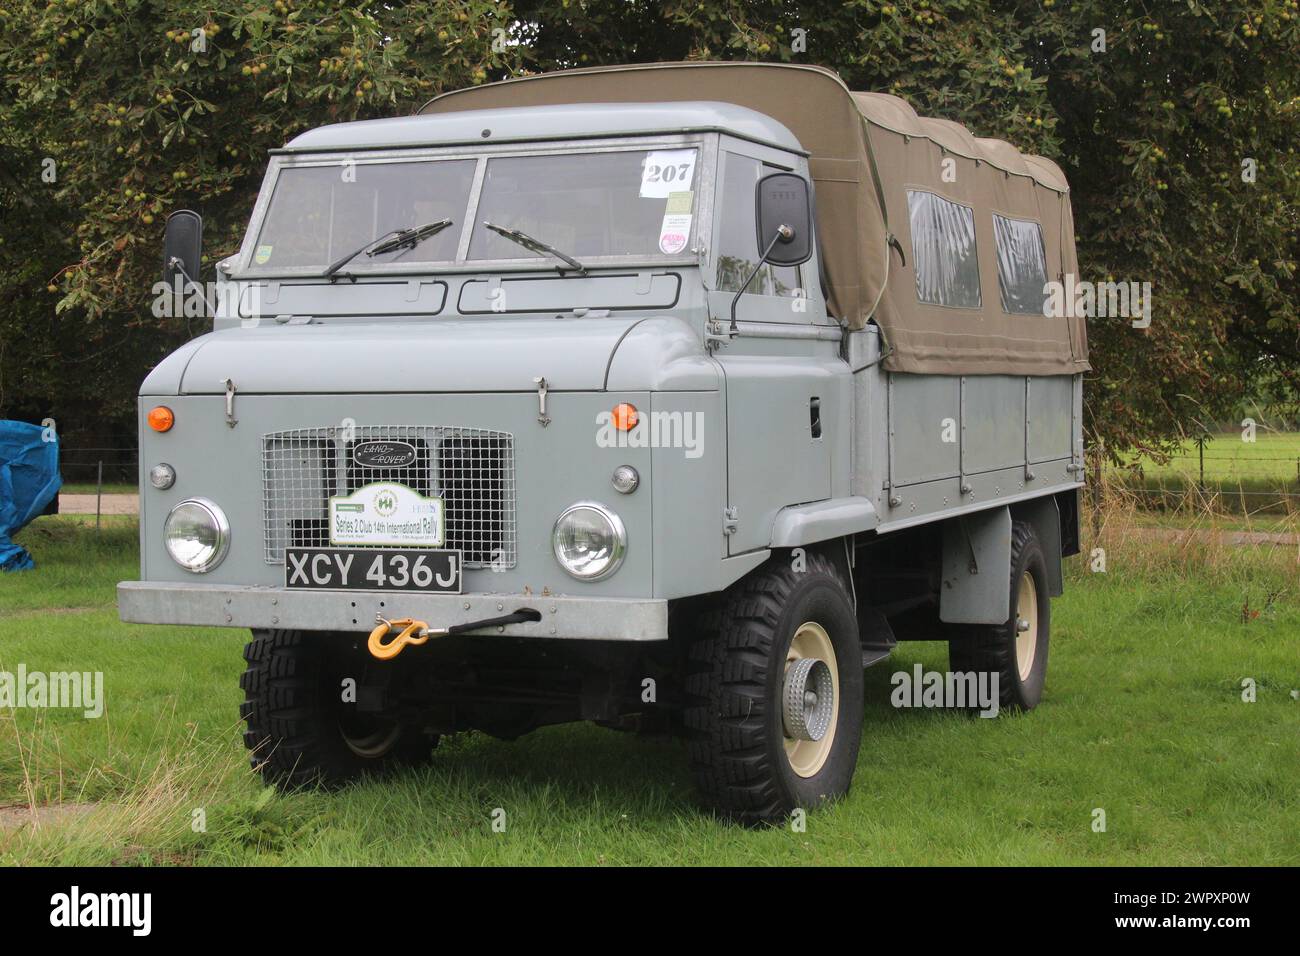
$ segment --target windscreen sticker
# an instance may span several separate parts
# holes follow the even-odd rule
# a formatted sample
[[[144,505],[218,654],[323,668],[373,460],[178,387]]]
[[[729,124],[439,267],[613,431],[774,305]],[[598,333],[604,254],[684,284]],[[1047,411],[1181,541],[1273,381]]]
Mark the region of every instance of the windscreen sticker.
[[[694,149],[651,151],[643,162],[642,180],[639,194],[641,198],[667,198],[671,192],[692,185],[697,150]]]
[[[665,209],[665,214],[691,214],[693,207],[693,191],[676,191],[668,193]]]
[[[271,257],[273,249],[273,245],[259,245],[256,249],[254,257],[255,263],[259,265],[266,264]]]
[[[681,252],[686,247],[690,233],[692,220],[692,214],[676,214],[670,213],[665,215],[662,222],[659,240],[659,250],[665,254],[674,255]]]

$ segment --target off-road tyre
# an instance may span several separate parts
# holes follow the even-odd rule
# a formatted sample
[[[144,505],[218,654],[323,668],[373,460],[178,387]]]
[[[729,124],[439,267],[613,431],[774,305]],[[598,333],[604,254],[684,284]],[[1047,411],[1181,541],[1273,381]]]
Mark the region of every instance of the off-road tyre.
[[[693,775],[704,801],[722,816],[747,824],[781,821],[797,809],[807,810],[848,793],[857,758],[863,721],[863,678],[861,646],[850,591],[833,562],[816,552],[806,553],[806,568],[797,571],[789,555],[775,558],[729,589],[696,623],[687,651],[686,700],[683,714]],[[834,702],[833,736],[819,769],[807,776],[795,771],[783,727],[781,695],[795,634],[809,622],[821,627],[833,650],[838,685]]]
[[[371,773],[427,760],[438,740],[396,720],[367,717],[342,700],[342,681],[346,677],[360,678],[364,661],[352,647],[355,642],[332,635],[286,630],[256,630],[243,652],[247,667],[239,683],[246,696],[239,713],[248,725],[243,737],[253,766],[266,783],[287,791],[308,787],[336,787]],[[373,741],[366,745],[366,727],[374,727]]]
[[[1030,711],[1039,703],[1045,683],[1050,639],[1050,603],[1046,560],[1032,524],[1017,521],[1013,523],[1009,581],[1011,614],[1007,621],[998,625],[966,625],[955,629],[949,644],[949,665],[952,672],[998,675],[999,708]],[[1032,631],[1032,641],[1017,641],[1021,634],[1017,624],[1024,613]],[[1032,607],[1027,611],[1025,594],[1026,578],[1033,589]]]

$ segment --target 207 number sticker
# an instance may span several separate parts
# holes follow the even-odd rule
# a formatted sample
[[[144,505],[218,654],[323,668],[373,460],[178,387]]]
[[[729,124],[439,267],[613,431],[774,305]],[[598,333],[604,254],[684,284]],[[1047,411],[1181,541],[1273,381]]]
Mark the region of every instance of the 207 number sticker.
[[[643,163],[641,184],[639,192],[640,198],[657,198],[666,199],[672,191],[691,189],[697,151],[692,149],[652,151],[648,153]]]

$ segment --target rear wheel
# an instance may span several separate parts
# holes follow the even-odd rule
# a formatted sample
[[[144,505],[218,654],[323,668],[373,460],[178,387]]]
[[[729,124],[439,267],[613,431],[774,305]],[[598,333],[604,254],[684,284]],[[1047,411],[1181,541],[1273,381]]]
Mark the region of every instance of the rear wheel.
[[[975,625],[964,627],[949,643],[950,669],[955,672],[997,675],[1000,707],[1029,710],[1038,704],[1045,684],[1050,636],[1050,607],[1045,558],[1032,526],[1024,521],[1013,524],[1010,577],[1010,618],[1001,625]]]
[[[307,786],[336,786],[368,772],[426,760],[438,741],[403,722],[397,715],[358,710],[355,693],[345,693],[344,681],[351,677],[354,691],[361,690],[366,667],[374,666],[355,642],[325,634],[275,630],[255,631],[244,652],[247,668],[240,681],[245,697],[240,716],[248,723],[244,738],[252,765],[266,782],[287,790]]]
[[[690,646],[685,719],[694,775],[705,800],[723,814],[747,822],[778,820],[797,808],[809,809],[848,792],[861,737],[863,689],[862,655],[851,597],[833,564],[818,554],[808,554],[806,570],[797,571],[786,561],[773,561],[729,590]]]

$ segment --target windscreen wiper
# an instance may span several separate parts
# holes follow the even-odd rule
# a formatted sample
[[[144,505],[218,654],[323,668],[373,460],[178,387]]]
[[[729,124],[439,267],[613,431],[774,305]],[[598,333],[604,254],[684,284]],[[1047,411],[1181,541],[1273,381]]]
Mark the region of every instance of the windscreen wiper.
[[[322,273],[323,277],[331,278],[344,266],[364,252],[370,257],[404,247],[413,248],[425,239],[440,232],[453,224],[452,219],[443,219],[420,226],[407,229],[394,229],[371,241],[333,263]]]
[[[580,275],[587,275],[587,269],[582,263],[546,243],[520,231],[499,226],[485,220],[483,226],[530,250],[550,255],[561,260],[569,266]],[[561,275],[565,273],[564,268],[559,268]]]

